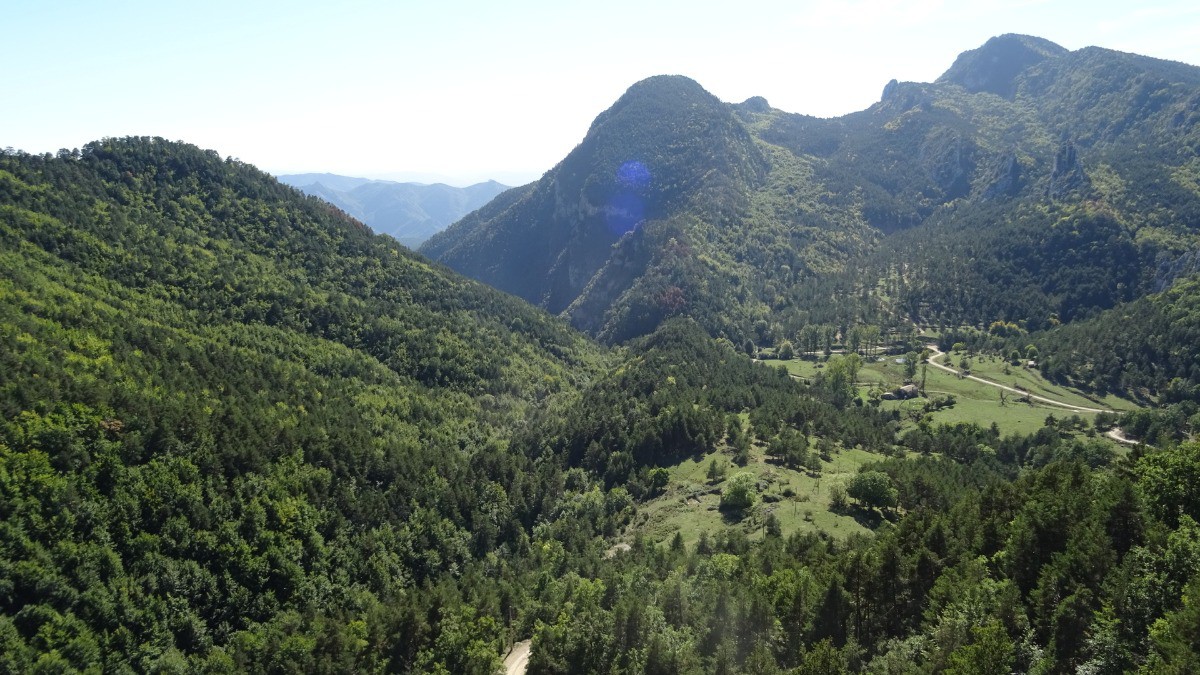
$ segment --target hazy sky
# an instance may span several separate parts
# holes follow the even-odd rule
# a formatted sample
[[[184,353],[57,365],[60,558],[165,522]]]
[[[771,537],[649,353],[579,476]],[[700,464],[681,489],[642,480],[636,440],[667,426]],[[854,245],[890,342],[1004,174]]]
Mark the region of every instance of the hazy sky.
[[[758,94],[787,111],[830,117],[860,110],[877,100],[887,80],[932,81],[961,53],[995,35],[1012,32],[1042,36],[1073,50],[1091,44],[1200,65],[1200,3],[1190,0],[1140,3],[1015,0],[884,0],[744,2],[609,0],[603,2],[305,1],[110,2],[2,0],[0,9],[0,146],[49,153],[107,136],[150,135],[191,142],[277,173],[324,171],[352,175],[466,183],[492,176],[511,184],[532,180],[553,166],[582,139],[592,119],[634,82],[657,73],[689,75],[722,100],[736,102]]]

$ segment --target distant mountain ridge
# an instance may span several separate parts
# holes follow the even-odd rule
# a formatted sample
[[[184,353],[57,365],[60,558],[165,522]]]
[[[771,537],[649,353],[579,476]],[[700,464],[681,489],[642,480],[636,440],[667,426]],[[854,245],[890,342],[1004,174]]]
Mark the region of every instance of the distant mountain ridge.
[[[722,103],[686,76],[656,76],[636,84],[593,123],[582,143],[539,181],[511,192],[426,242],[421,251],[465,274],[539,304],[605,341],[620,341],[652,331],[663,320],[678,314],[694,317],[714,335],[757,344],[774,344],[808,324],[910,326],[913,321],[954,325],[1014,321],[1035,329],[1082,317],[1155,290],[1155,270],[1200,247],[1200,71],[1198,67],[1094,47],[1071,51],[1042,38],[1004,34],[960,56],[935,83],[889,82],[880,101],[863,111],[828,120],[779,111],[758,96],[739,104]]]
[[[277,177],[280,181],[333,204],[379,233],[388,234],[410,248],[416,248],[427,239],[459,219],[482,206],[509,187],[492,180],[462,188],[441,184],[406,183],[344,176],[326,173],[284,174]]]

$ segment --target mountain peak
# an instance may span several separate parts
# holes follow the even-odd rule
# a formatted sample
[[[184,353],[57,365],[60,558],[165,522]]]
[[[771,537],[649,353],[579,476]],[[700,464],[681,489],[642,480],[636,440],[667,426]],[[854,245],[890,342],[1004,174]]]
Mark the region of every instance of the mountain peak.
[[[770,105],[766,98],[759,96],[754,96],[747,99],[737,106],[739,109],[755,113],[768,113],[771,109]]]
[[[1060,56],[1070,51],[1044,38],[1015,34],[1005,34],[989,39],[982,47],[964,52],[958,56],[953,65],[936,82],[957,84],[971,92],[990,92],[1007,98],[1013,95],[1015,78],[1026,69],[1049,58]]]
[[[699,83],[687,76],[676,74],[661,74],[648,77],[633,84],[626,91],[626,96],[647,92],[653,92],[686,91],[707,93]]]
[[[766,176],[770,166],[747,129],[736,117],[734,107],[724,103],[688,77],[669,75],[652,77],[633,84],[612,106],[596,118],[582,142],[539,182],[509,195],[512,200],[465,219],[429,241],[421,250],[429,256],[556,313],[565,312],[576,325],[597,332],[614,325],[613,334],[633,334],[665,317],[665,311],[612,314],[609,307],[646,273],[654,253],[669,239],[667,220],[687,214],[711,223],[731,222],[746,205],[750,191]]]
[[[628,88],[624,94],[606,111],[602,113],[593,121],[589,133],[594,132],[611,118],[630,108],[662,114],[675,115],[693,105],[700,104],[710,107],[720,107],[722,102],[689,77],[678,75],[656,75],[637,82]]]

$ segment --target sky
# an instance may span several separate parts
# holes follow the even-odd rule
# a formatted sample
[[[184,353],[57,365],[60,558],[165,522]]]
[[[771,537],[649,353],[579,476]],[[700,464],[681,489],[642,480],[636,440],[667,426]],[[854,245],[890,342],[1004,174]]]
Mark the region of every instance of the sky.
[[[1071,49],[1092,45],[1200,65],[1200,2],[1169,0],[1139,3],[1018,0],[788,0],[763,2],[616,0],[602,2],[312,1],[209,0],[205,2],[2,0],[0,15],[0,146],[38,153],[74,148],[104,137],[139,135],[186,141],[277,174],[315,172],[463,185],[491,178],[513,185],[537,179],[582,141],[592,120],[635,82],[656,74],[687,74],[723,101],[739,102],[757,94],[783,110],[828,118],[864,109],[877,101],[887,81],[934,81],[959,55],[1004,32],[1037,35]]]

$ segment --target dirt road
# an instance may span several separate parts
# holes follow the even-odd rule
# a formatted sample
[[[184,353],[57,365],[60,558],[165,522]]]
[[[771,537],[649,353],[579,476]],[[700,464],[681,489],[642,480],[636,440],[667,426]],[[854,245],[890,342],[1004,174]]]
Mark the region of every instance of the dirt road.
[[[1008,386],[987,379],[965,374],[965,378],[990,386],[1010,392],[1022,397],[1027,397],[1032,400],[1069,410],[1078,412],[1095,413],[1109,412],[1114,413],[1119,411],[1108,409],[1104,409],[1079,406],[1034,394],[1028,391]],[[937,363],[933,359],[944,354],[935,344],[925,345],[932,353],[928,363],[934,367],[946,372],[956,375],[960,375],[960,371],[952,367]],[[1119,428],[1115,428],[1106,433],[1108,437],[1117,442],[1124,444],[1135,445],[1142,442],[1124,436]],[[805,379],[795,375],[791,376],[796,379]],[[834,350],[838,352],[843,350]]]
[[[530,654],[531,640],[526,640],[515,643],[510,651],[506,656],[504,660],[504,666],[506,675],[524,675],[528,667],[528,663]]]
[[[1109,430],[1106,435],[1111,439],[1122,444],[1135,445],[1144,444],[1143,441],[1129,438],[1125,436],[1120,428],[1114,428]]]
[[[1112,410],[1078,406],[1033,394],[1027,391],[1003,385],[993,381],[965,374],[965,378],[1014,393],[1020,396],[1026,396],[1033,400],[1079,412],[1097,413],[1108,412],[1117,412]],[[936,345],[930,344],[925,346],[933,353],[928,362],[930,365],[949,373],[960,375],[960,371],[951,367],[935,362],[934,358],[943,355]]]

